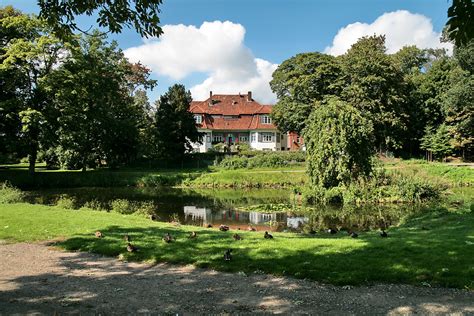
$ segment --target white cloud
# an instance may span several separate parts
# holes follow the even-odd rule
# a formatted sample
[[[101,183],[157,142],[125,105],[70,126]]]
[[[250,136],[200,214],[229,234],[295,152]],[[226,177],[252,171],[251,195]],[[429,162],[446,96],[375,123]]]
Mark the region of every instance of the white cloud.
[[[361,37],[375,34],[380,35],[386,35],[386,45],[388,53],[394,53],[404,46],[409,45],[415,45],[420,48],[446,48],[450,53],[452,50],[452,45],[448,43],[440,43],[440,33],[434,32],[433,27],[430,19],[423,15],[411,13],[405,10],[400,10],[393,12],[385,13],[379,17],[371,24],[357,22],[340,29],[334,38],[331,46],[326,47],[324,52],[333,55],[339,55],[343,54]]]
[[[216,94],[235,94],[242,92],[252,91],[255,98],[264,103],[275,102],[276,98],[269,86],[272,73],[278,66],[262,59],[255,58],[249,48],[244,45],[245,29],[242,25],[230,22],[213,21],[215,22],[204,22],[199,28],[192,25],[167,25],[163,26],[164,34],[158,39],[144,40],[142,45],[125,50],[125,55],[133,62],[139,61],[149,67],[159,75],[166,76],[176,80],[180,80],[196,72],[208,74],[208,78],[201,83],[194,86],[190,89],[195,100],[201,100],[207,98],[211,89]]]

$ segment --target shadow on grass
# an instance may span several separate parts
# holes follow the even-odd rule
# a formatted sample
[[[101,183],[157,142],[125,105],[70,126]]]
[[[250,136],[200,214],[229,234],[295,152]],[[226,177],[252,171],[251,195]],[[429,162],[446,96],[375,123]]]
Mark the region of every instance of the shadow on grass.
[[[413,219],[403,226],[390,230],[390,238],[380,238],[377,232],[361,233],[359,239],[352,239],[345,235],[339,234],[335,236],[321,235],[314,237],[303,237],[297,234],[276,234],[274,240],[264,240],[261,232],[239,232],[245,240],[235,242],[232,238],[232,232],[223,233],[212,229],[198,229],[198,239],[188,239],[190,228],[171,227],[167,228],[149,227],[122,228],[118,226],[104,227],[101,231],[105,237],[99,240],[91,234],[76,236],[56,244],[68,250],[92,252],[112,256],[117,256],[130,261],[163,262],[189,264],[222,271],[251,273],[255,271],[304,278],[339,285],[358,285],[377,282],[400,283],[429,286],[434,285],[472,289],[474,285],[474,270],[472,266],[474,235],[474,215],[468,214],[461,217],[454,214],[445,214],[434,212],[431,216],[426,214],[422,220]],[[123,239],[124,234],[128,234],[140,251],[133,253],[126,252],[126,243]],[[233,259],[230,263],[223,260],[223,252],[229,248],[233,249]],[[166,232],[177,238],[175,242],[166,245],[161,239]]]

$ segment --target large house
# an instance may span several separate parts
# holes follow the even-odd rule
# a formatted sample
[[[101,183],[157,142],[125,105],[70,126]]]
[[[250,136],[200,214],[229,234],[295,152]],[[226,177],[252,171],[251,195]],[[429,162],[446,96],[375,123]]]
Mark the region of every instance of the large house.
[[[194,150],[198,152],[205,152],[212,148],[212,144],[223,143],[230,145],[236,145],[242,143],[248,144],[252,149],[273,151],[295,149],[299,147],[292,144],[297,138],[292,134],[287,135],[279,132],[272,122],[270,115],[272,107],[271,105],[263,105],[255,101],[252,97],[252,93],[232,95],[213,95],[211,90],[208,100],[201,101],[191,101],[190,110],[193,114],[198,128],[198,131],[204,133],[202,144],[194,144]],[[292,139],[291,145],[288,142],[289,135]]]

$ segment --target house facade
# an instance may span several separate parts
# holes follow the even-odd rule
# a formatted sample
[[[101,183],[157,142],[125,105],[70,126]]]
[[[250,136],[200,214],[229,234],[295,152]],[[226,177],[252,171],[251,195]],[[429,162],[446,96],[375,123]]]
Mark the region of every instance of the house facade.
[[[190,105],[190,112],[193,113],[199,132],[205,133],[202,139],[202,144],[197,143],[193,145],[195,152],[206,152],[211,148],[213,144],[224,143],[230,146],[244,143],[249,145],[252,149],[259,150],[275,151],[282,150],[289,150],[288,143],[288,135],[284,133],[280,133],[273,124],[270,116],[272,105],[263,105],[259,103],[252,98],[252,93],[232,95],[213,95],[211,90],[208,100],[201,101],[192,101]]]

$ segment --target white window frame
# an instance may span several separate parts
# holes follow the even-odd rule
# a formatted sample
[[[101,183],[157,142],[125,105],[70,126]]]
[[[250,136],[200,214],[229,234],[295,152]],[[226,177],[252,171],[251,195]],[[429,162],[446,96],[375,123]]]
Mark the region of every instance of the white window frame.
[[[261,123],[264,124],[272,124],[272,121],[270,116],[268,115],[261,115],[260,118]]]
[[[251,141],[252,143],[256,142],[257,138],[257,133],[251,133]]]
[[[249,137],[246,135],[239,135],[239,142],[247,142],[249,141]]]
[[[194,117],[196,124],[202,124],[202,116],[200,115],[194,115]]]
[[[224,140],[223,135],[213,135],[212,141],[218,143],[222,143]]]
[[[263,143],[270,143],[274,142],[274,137],[275,137],[274,133],[270,133],[266,132],[268,133],[261,133],[262,137],[261,136],[262,142]]]

